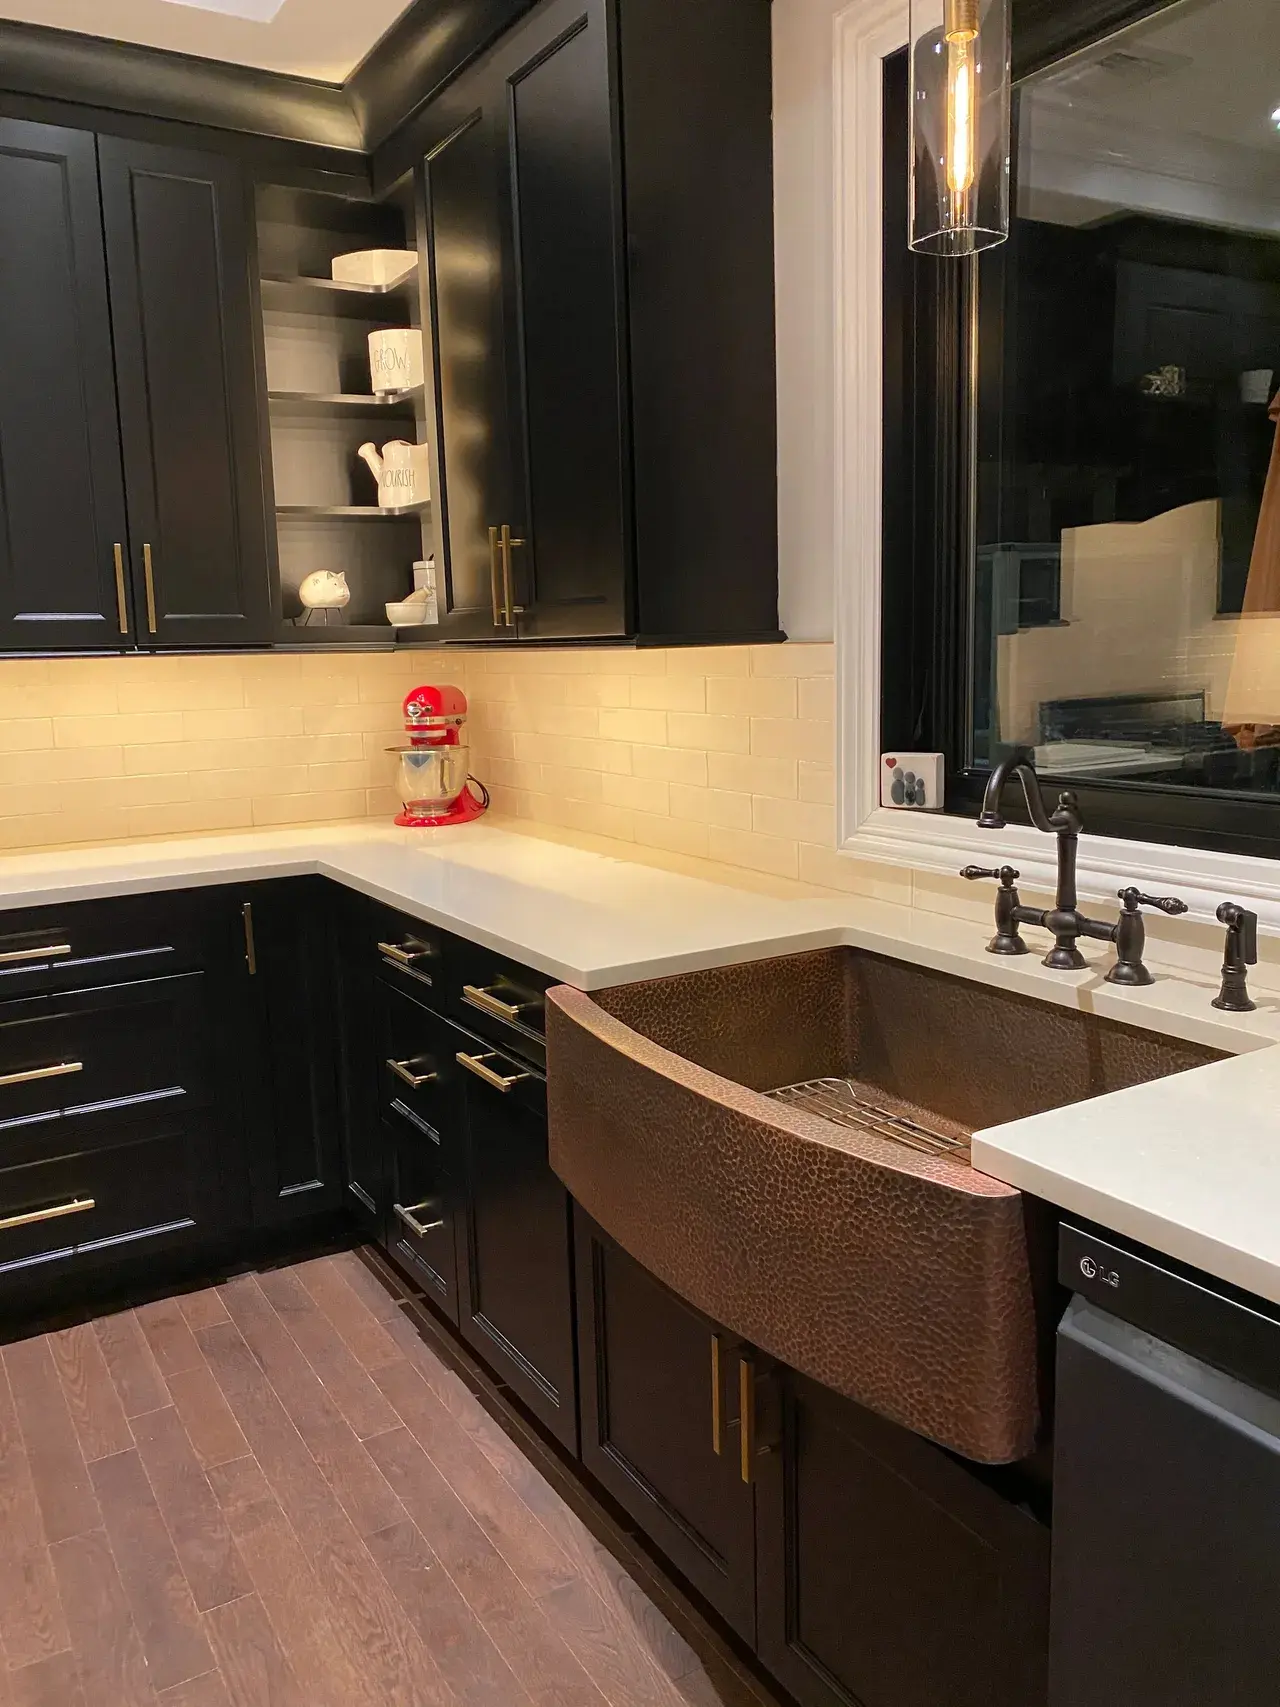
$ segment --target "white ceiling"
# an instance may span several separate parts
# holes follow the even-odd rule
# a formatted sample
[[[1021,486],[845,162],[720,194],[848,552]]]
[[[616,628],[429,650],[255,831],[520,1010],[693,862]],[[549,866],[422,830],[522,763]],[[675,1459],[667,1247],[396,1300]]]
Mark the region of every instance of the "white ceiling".
[[[1192,222],[1280,235],[1280,133],[1272,116],[1280,104],[1280,0],[1187,0],[1043,75],[1023,97],[1019,209],[1025,216],[1080,226],[1127,211],[1157,214]]]
[[[412,0],[0,0],[0,19],[26,22],[324,80],[341,83],[408,6]]]

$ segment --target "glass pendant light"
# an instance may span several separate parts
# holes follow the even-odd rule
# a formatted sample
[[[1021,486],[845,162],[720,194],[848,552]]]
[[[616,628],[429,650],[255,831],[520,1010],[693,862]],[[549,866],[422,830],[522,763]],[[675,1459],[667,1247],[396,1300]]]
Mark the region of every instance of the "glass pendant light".
[[[910,0],[911,97],[911,249],[940,256],[967,256],[1006,240],[1009,226],[1010,134],[1010,0]]]

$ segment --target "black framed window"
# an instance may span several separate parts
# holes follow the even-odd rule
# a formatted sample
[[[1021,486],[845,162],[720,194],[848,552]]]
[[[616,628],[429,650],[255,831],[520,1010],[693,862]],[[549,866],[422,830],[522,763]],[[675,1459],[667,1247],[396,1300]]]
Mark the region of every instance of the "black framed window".
[[[885,743],[946,752],[949,810],[974,812],[991,765],[1013,745],[1034,747],[1040,772],[1077,788],[1090,831],[1274,855],[1280,852],[1280,27],[1273,0],[1060,0],[1054,21],[1034,0],[1015,8],[1015,211],[1009,243],[968,264],[909,257],[905,240],[905,58],[886,67],[886,302],[886,471],[883,728]]]

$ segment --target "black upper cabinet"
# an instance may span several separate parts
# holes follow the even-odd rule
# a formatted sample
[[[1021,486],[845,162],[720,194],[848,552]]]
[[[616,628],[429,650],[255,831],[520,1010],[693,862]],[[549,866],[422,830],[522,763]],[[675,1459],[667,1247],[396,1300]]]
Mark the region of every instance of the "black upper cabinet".
[[[272,611],[259,412],[249,182],[241,165],[232,158],[104,136],[98,142],[129,515],[137,639],[140,645],[204,646],[264,643],[270,638]]]
[[[770,31],[768,0],[712,0],[672,8],[666,0],[545,0],[385,148],[376,168],[387,175],[424,156],[427,246],[446,566],[445,638],[639,638],[646,641],[739,640],[777,636],[776,447],[773,346]]]
[[[95,139],[90,133],[16,120],[0,121],[0,354],[0,648],[14,650],[119,647],[131,625],[123,556],[127,542],[105,263],[102,246]],[[116,551],[122,564],[119,601],[115,569]]]

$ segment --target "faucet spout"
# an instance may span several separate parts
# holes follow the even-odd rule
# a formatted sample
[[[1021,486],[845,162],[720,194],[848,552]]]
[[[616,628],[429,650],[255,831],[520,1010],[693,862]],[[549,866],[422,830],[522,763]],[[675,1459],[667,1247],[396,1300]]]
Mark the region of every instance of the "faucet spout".
[[[1016,748],[993,769],[985,790],[981,812],[977,821],[979,827],[986,829],[1004,829],[1006,821],[1000,809],[1000,802],[1010,777],[1016,777],[1021,786],[1029,814],[1036,827],[1045,833],[1054,834],[1057,829],[1046,810],[1032,751],[1026,748]]]
[[[1078,911],[1076,884],[1076,855],[1078,838],[1083,826],[1076,793],[1063,790],[1052,813],[1047,810],[1030,748],[1016,748],[994,768],[985,791],[978,826],[985,829],[1003,829],[1006,823],[1001,810],[1001,799],[1010,777],[1016,778],[1021,787],[1032,822],[1040,830],[1057,838],[1057,879],[1055,905],[1040,921],[1055,935],[1055,946],[1044,963],[1058,969],[1080,969],[1086,964],[1076,945],[1085,923]]]

